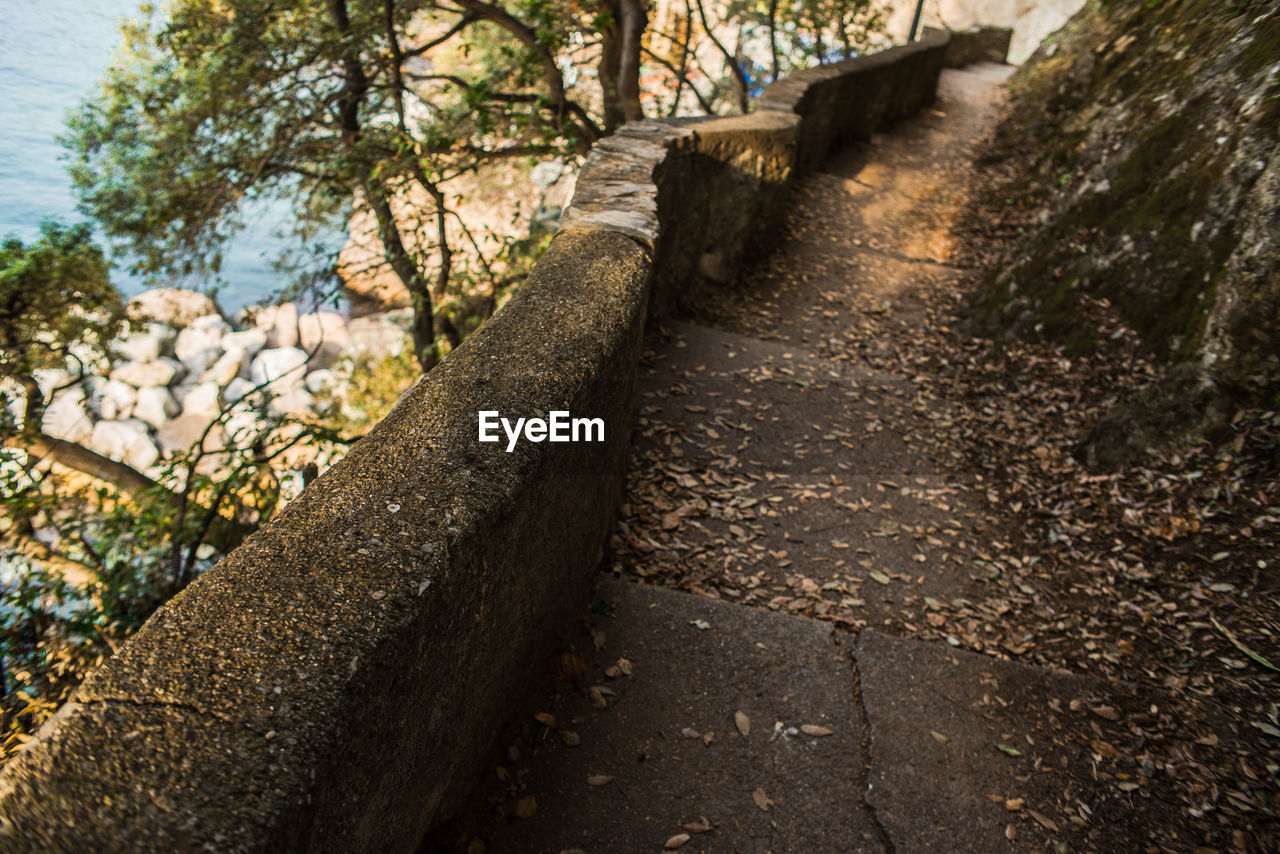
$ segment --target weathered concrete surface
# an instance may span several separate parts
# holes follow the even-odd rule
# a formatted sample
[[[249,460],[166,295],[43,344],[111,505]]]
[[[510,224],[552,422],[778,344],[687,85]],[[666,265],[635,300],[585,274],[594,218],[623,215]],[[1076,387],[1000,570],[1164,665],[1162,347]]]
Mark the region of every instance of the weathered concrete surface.
[[[271,524],[163,609],[79,691],[76,699],[5,770],[0,797],[0,849],[13,852],[71,850],[374,851],[411,849],[454,785],[469,786],[476,759],[528,685],[530,664],[545,653],[550,628],[561,626],[581,602],[616,508],[627,443],[649,268],[646,253],[626,236],[598,232],[559,235],[520,293],[489,324],[407,394],[391,415]],[[605,445],[520,444],[514,453],[475,442],[479,408],[519,415],[555,409],[606,419]]]
[[[729,283],[748,263],[770,249],[785,207],[786,193],[795,177],[815,169],[842,140],[863,139],[932,102],[950,36],[935,30],[911,45],[799,72],[765,89],[752,115],[695,121],[647,121],[628,125],[592,150],[565,220],[567,227],[618,231],[655,246],[655,281],[649,314],[660,317],[686,306],[702,281]]]
[[[768,87],[758,100],[759,109],[793,112],[801,117],[794,167],[803,174],[818,167],[832,150],[834,145],[842,140],[865,139],[897,120],[913,114],[933,102],[949,38],[945,32],[933,31],[924,35],[919,41],[873,54],[798,72]]]
[[[581,850],[596,853],[657,851],[689,823],[710,825],[680,850],[699,852],[883,852],[890,849],[860,797],[865,790],[864,721],[856,696],[848,636],[834,634],[828,625],[645,585],[609,580],[595,594],[591,629],[602,638],[598,649],[590,632],[580,632],[573,646],[587,668],[577,679],[563,680],[552,667],[509,740],[519,757],[490,769],[476,810],[432,841],[441,851],[464,850],[473,838],[483,838],[490,854]],[[609,689],[607,709],[596,709],[580,688],[596,684]],[[533,796],[538,809],[530,819],[511,821],[518,801]],[[622,657],[629,663],[630,675],[604,675]],[[532,719],[535,714],[553,714],[557,727],[548,728]],[[825,727],[832,734],[813,736],[799,729],[804,725]],[[594,774],[613,777],[601,786],[587,782]],[[742,733],[734,716],[745,714],[748,733]]]

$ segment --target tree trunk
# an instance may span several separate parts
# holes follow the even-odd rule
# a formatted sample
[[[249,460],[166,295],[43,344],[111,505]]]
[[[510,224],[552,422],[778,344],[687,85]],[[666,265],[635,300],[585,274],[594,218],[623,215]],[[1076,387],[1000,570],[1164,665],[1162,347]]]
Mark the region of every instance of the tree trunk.
[[[643,107],[641,103],[639,78],[642,35],[648,21],[640,0],[620,0],[621,14],[621,41],[618,70],[618,93],[626,121],[639,121],[644,119]]]
[[[744,71],[739,64],[734,53],[730,52],[712,30],[705,9],[703,0],[693,0],[705,33],[720,53],[729,69],[733,80],[740,113],[747,114],[749,107],[749,85]]]
[[[365,194],[378,222],[379,237],[392,270],[405,286],[411,297],[414,313],[412,332],[416,356],[424,373],[432,369],[439,362],[435,344],[435,328],[431,291],[425,277],[405,246],[384,187],[375,180],[366,182]]]
[[[339,120],[343,145],[354,161],[362,163],[364,171],[363,186],[366,198],[377,220],[379,235],[387,261],[410,295],[415,313],[413,332],[415,352],[423,371],[429,371],[438,361],[435,350],[431,295],[429,287],[405,245],[394,217],[386,187],[375,177],[377,165],[361,147],[362,130],[360,112],[370,89],[369,79],[363,67],[357,44],[351,36],[351,25],[346,0],[325,0],[335,29],[345,37],[342,58],[343,90],[339,100]]]
[[[600,4],[600,11],[609,18],[610,25],[601,32],[601,52],[598,67],[598,78],[601,89],[602,105],[605,132],[610,135],[627,120],[620,93],[618,76],[622,53],[621,17],[620,0],[606,0]]]
[[[769,40],[771,59],[771,77],[773,82],[778,81],[780,74],[779,57],[776,34],[777,30],[777,16],[778,0],[769,0],[768,13]]]
[[[39,430],[27,430],[4,441],[4,446],[24,450],[37,457],[49,460],[100,480],[118,485],[126,494],[132,496],[147,490],[158,489],[164,492],[169,491],[149,477],[128,465],[108,458],[78,444],[51,436]]]

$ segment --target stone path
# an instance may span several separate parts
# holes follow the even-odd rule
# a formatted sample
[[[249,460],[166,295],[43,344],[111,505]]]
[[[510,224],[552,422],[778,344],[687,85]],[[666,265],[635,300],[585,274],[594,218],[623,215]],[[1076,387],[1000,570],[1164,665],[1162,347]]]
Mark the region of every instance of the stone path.
[[[930,423],[947,413],[919,405],[889,337],[868,335],[867,317],[897,325],[904,336],[921,326],[924,290],[946,288],[962,274],[948,263],[952,223],[965,201],[974,149],[995,121],[1006,66],[945,72],[936,108],[883,136],[841,152],[799,188],[782,247],[732,286],[708,291],[688,317],[656,324],[643,368],[635,460],[613,553],[618,579],[602,580],[594,605],[528,707],[474,800],[424,850],[483,852],[642,852],[669,849],[728,853],[1050,850],[1070,820],[1061,805],[1071,800],[1053,771],[1083,760],[1055,742],[1062,718],[1080,705],[1142,713],[1144,699],[1117,687],[899,636],[904,621],[941,619],[929,603],[962,599],[973,586],[972,566],[953,557],[955,543],[987,536],[976,508],[984,489],[976,477],[954,473],[930,438]],[[1105,742],[1106,715],[1093,727]],[[680,586],[679,592],[635,580]]]

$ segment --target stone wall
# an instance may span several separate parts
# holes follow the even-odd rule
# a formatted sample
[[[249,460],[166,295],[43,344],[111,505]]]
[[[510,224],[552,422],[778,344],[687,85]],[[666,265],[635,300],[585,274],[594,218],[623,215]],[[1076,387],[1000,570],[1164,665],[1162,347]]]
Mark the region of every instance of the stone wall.
[[[620,500],[644,322],[649,311],[669,311],[702,278],[728,281],[777,220],[789,181],[844,137],[863,137],[932,101],[948,37],[935,33],[914,45],[798,75],[767,90],[756,113],[740,118],[630,125],[600,144],[588,160],[566,225],[515,297],[447,360],[417,383],[387,418],[275,520],[158,612],[0,774],[0,849],[13,852],[62,850],[203,851],[408,851],[471,785],[509,708],[529,689],[529,675],[584,600]],[[606,420],[606,442],[598,444],[480,444],[476,414],[483,408],[526,417],[558,409]]]

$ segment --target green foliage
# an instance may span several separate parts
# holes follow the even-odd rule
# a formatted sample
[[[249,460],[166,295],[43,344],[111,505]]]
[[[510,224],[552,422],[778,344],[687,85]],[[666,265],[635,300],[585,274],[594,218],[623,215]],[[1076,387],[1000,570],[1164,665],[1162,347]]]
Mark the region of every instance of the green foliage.
[[[118,332],[124,315],[120,296],[108,280],[108,266],[100,250],[92,243],[89,227],[82,225],[68,227],[52,222],[43,223],[40,238],[28,245],[11,236],[0,245],[0,376],[22,380],[41,368],[63,368],[69,358],[78,359],[81,347],[100,348]]]
[[[343,380],[341,403],[335,401],[324,421],[333,428],[352,436],[363,435],[385,417],[401,396],[422,374],[411,352],[404,350],[400,354],[376,360],[353,360],[349,358],[335,366],[335,370]]]
[[[131,25],[125,55],[106,71],[98,93],[72,118],[65,142],[76,158],[72,173],[84,205],[118,246],[132,253],[139,273],[213,274],[219,269],[224,242],[242,227],[245,201],[270,197],[292,200],[299,231],[308,234],[323,226],[340,226],[356,206],[376,205],[378,198],[475,168],[499,139],[552,152],[565,150],[572,127],[540,77],[539,50],[555,50],[566,38],[555,3],[525,4],[538,37],[534,45],[521,43],[492,21],[475,20],[432,54],[429,74],[403,55],[414,47],[410,30],[435,32],[460,23],[463,15],[413,0],[353,0],[328,5],[298,0],[281,3],[238,0],[212,5],[200,0],[176,0],[165,19],[146,19]],[[435,213],[427,209],[401,211],[403,232],[417,232]],[[428,245],[414,263],[426,268]]]

